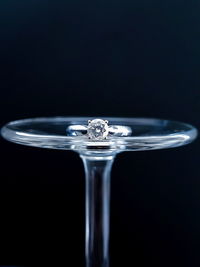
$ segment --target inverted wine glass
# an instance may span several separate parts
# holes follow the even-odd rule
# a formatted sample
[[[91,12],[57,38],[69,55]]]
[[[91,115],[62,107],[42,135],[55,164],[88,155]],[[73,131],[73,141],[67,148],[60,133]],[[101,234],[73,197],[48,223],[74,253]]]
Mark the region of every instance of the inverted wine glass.
[[[4,126],[1,131],[3,137],[9,141],[24,145],[53,149],[68,150],[72,150],[78,153],[83,161],[85,171],[86,183],[86,206],[85,204],[86,212],[85,235],[86,245],[85,250],[87,267],[109,267],[109,227],[110,205],[110,175],[113,162],[116,155],[122,152],[131,151],[139,151],[172,148],[188,144],[196,138],[197,134],[196,128],[189,124],[173,121],[150,118],[118,118],[112,117],[100,118],[110,123],[108,125],[118,125],[130,129],[129,134],[125,136],[112,135],[100,140],[88,138],[87,134],[75,135],[69,134],[68,129],[77,125],[88,126],[88,122],[96,118],[88,117],[50,117],[48,118],[36,118],[13,121]]]

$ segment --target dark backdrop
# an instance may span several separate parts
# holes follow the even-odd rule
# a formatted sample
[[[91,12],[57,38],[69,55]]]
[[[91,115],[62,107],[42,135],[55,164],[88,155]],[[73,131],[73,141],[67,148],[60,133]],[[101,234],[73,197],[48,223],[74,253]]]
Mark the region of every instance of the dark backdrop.
[[[97,116],[155,117],[179,120],[199,125],[200,99],[200,2],[191,0],[114,1],[46,0],[1,0],[0,5],[0,118],[1,126],[8,121],[21,118],[58,115]],[[120,154],[113,165],[111,212],[111,266],[174,266],[189,267],[200,266],[200,181],[199,152],[200,144],[198,140],[190,145],[178,149]],[[52,263],[57,266],[84,266],[84,179],[82,163],[76,153],[39,149],[20,146],[6,142],[1,138],[0,143],[1,166],[0,183],[0,264],[20,264],[24,266],[47,266]]]

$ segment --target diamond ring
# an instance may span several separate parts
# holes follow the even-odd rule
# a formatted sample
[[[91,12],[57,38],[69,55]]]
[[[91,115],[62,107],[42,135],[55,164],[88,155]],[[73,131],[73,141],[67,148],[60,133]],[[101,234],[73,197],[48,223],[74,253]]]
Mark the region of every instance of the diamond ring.
[[[127,126],[113,125],[108,125],[109,122],[107,120],[97,119],[93,119],[95,120],[90,120],[88,121],[88,125],[72,125],[68,126],[67,130],[67,134],[70,136],[87,136],[89,139],[94,140],[102,140],[106,139],[110,136],[119,136],[117,137],[126,136],[130,136],[132,132],[131,128]]]

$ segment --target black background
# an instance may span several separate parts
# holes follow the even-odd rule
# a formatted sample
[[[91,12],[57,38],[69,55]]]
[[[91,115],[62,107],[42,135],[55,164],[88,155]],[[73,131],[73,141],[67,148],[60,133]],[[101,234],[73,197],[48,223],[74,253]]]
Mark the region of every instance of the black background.
[[[67,0],[63,1],[31,0],[1,0],[0,5],[0,118],[1,126],[8,121],[23,118],[41,116],[114,116],[167,118],[192,123],[198,127],[200,110],[200,2],[191,0],[145,1],[138,0],[132,1],[93,1]],[[120,154],[113,165],[112,180],[111,223],[111,266],[179,266],[183,267],[200,266],[200,178],[199,155],[200,144],[198,140],[189,146],[168,150]],[[84,178],[82,162],[74,152],[46,150],[20,146],[6,142],[1,138],[0,143],[1,166],[0,183],[0,264],[20,264],[24,266],[47,266],[51,264],[67,266],[84,266]]]

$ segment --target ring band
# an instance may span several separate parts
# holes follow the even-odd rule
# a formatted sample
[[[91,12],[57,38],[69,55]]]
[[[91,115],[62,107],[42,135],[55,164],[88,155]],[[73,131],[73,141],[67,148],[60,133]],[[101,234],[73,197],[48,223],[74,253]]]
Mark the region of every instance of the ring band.
[[[89,119],[88,124],[89,125],[72,125],[68,126],[67,131],[67,135],[70,136],[86,136],[90,139],[95,140],[101,140],[106,139],[113,136],[119,137],[123,137],[130,136],[132,132],[131,128],[127,126],[115,125],[108,125],[108,121],[106,120],[99,119],[95,119],[91,121]]]

